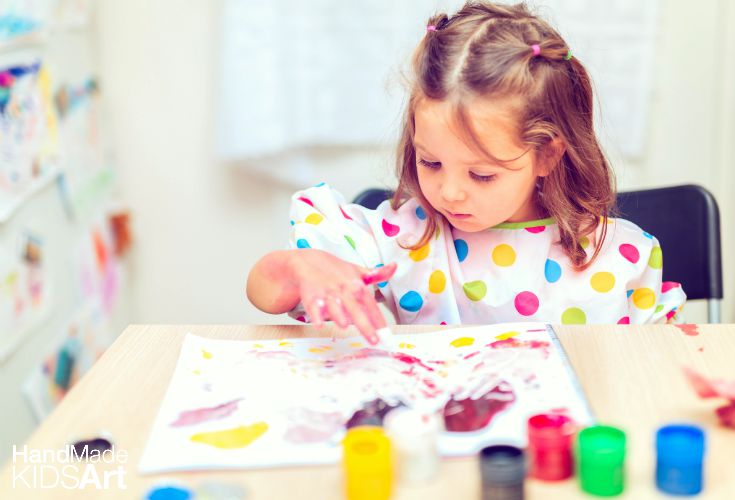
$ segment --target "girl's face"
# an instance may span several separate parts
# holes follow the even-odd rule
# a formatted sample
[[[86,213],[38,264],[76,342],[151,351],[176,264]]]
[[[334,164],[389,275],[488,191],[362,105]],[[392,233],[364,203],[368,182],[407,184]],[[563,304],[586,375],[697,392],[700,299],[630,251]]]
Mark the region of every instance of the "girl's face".
[[[543,217],[532,200],[537,177],[547,175],[548,169],[537,161],[535,152],[521,142],[509,103],[485,100],[479,101],[470,106],[469,117],[478,136],[489,153],[501,160],[513,160],[496,163],[470,147],[457,135],[451,103],[423,98],[416,107],[414,145],[416,152],[416,166],[420,188],[424,196],[436,211],[444,215],[453,226],[463,231],[474,232],[483,230],[504,222],[519,222],[533,220]]]

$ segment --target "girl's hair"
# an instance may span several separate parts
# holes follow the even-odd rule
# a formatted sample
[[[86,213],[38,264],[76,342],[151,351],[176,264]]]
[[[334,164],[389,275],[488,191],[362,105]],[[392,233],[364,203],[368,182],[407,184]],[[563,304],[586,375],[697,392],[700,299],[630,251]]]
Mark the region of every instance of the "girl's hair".
[[[395,210],[409,198],[415,197],[429,214],[425,233],[412,249],[425,245],[437,229],[442,216],[432,208],[421,192],[416,171],[416,156],[413,140],[415,130],[414,117],[417,104],[423,99],[450,100],[463,133],[485,156],[492,157],[484,148],[467,115],[467,107],[472,98],[510,98],[519,104],[518,113],[522,140],[539,155],[547,154],[546,145],[558,136],[566,147],[564,154],[548,176],[539,178],[534,201],[558,223],[562,248],[577,270],[586,269],[598,255],[607,231],[607,219],[615,200],[614,177],[595,135],[593,124],[593,94],[589,76],[558,33],[548,24],[533,15],[524,4],[500,5],[482,1],[467,2],[455,15],[437,14],[429,20],[426,33],[412,57],[413,77],[397,154],[397,171],[399,183],[391,205]],[[601,227],[593,255],[588,262],[581,242],[583,237],[597,229],[599,223]]]

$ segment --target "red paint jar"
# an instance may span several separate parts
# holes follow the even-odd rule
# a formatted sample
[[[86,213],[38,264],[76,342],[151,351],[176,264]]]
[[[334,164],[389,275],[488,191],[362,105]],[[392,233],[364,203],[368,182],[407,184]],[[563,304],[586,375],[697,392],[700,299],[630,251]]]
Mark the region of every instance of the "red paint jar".
[[[537,414],[528,419],[528,453],[530,461],[530,473],[532,477],[546,481],[555,481],[567,479],[573,475],[573,464],[572,445],[575,428],[573,422],[569,417],[559,414]]]

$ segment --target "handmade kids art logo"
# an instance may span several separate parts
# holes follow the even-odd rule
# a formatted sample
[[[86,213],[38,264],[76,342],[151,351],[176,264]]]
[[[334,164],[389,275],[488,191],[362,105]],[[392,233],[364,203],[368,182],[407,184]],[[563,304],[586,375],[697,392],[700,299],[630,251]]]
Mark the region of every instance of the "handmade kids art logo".
[[[119,489],[127,489],[125,478],[126,474],[125,465],[129,459],[127,451],[113,446],[103,451],[86,446],[78,448],[70,444],[60,449],[43,449],[29,448],[27,444],[20,448],[13,444],[13,488],[46,489],[94,489],[98,490]]]

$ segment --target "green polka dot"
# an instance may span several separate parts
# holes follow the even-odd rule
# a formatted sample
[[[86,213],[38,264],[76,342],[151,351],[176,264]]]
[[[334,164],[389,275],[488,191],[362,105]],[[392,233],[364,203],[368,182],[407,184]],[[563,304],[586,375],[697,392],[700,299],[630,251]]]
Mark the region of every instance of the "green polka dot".
[[[484,281],[479,280],[477,281],[469,282],[464,284],[463,289],[465,294],[470,300],[475,301],[479,301],[483,299],[487,292],[487,287]]]
[[[661,304],[660,304],[656,307],[655,312],[656,313],[658,313],[663,310],[664,306]]]
[[[662,251],[660,246],[655,246],[651,251],[648,263],[649,266],[654,269],[662,269]]]
[[[350,236],[346,235],[344,237],[353,249],[356,249],[356,245],[354,241]]]
[[[561,320],[562,324],[574,325],[575,324],[586,324],[586,314],[581,309],[574,307],[565,310],[562,315]]]

